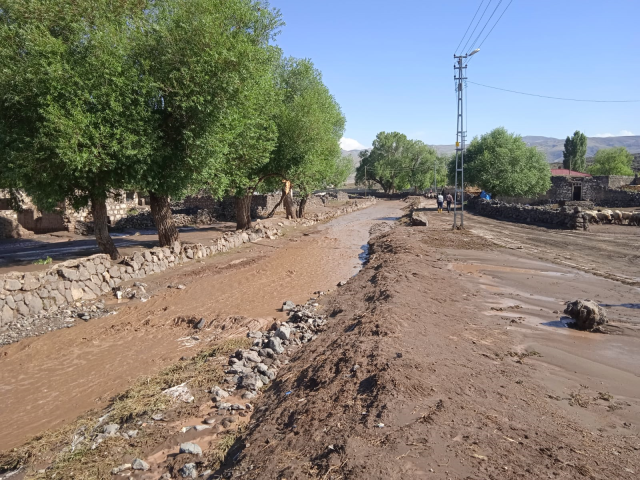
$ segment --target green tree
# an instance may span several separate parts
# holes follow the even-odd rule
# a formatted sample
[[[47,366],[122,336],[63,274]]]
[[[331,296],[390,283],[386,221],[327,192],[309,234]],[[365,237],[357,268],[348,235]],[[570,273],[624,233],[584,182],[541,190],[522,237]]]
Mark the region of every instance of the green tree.
[[[84,0],[52,2],[48,0],[4,0],[0,9],[0,154],[3,182],[25,189],[41,210],[51,210],[68,200],[76,209],[91,204],[97,242],[101,250],[115,259],[120,255],[108,232],[106,201],[108,194],[127,187],[138,177],[154,141],[147,104],[150,82],[140,74],[132,50],[133,32],[130,25],[145,14],[143,2],[132,0],[114,2],[107,0]]]
[[[563,155],[563,168],[573,170],[571,171],[586,172],[587,137],[579,131],[575,131],[572,137],[567,137],[565,141]]]
[[[418,140],[414,140],[409,143],[407,155],[407,181],[409,186],[413,187],[415,192],[422,190],[434,184],[434,172],[437,177],[439,164],[437,161],[437,153],[434,148],[429,146]]]
[[[547,192],[551,186],[550,177],[550,169],[544,154],[533,147],[528,147],[519,135],[511,134],[501,127],[479,137],[475,137],[465,151],[465,184],[475,185],[496,196],[517,196],[528,197]]]
[[[591,175],[615,175],[632,176],[634,173],[631,167],[633,160],[633,155],[629,153],[625,147],[615,147],[617,148],[602,149],[597,151],[595,155],[594,162],[587,170]]]
[[[321,74],[308,59],[286,58],[279,63],[276,74],[276,81],[280,104],[276,111],[275,121],[278,134],[276,144],[269,161],[262,170],[262,177],[265,181],[261,188],[270,192],[282,184],[282,199],[288,217],[296,218],[300,214],[304,215],[304,206],[308,197],[314,189],[320,188],[336,181],[336,176],[341,170],[342,157],[339,143],[344,131],[345,119],[338,104],[322,81]],[[296,211],[293,204],[291,186],[298,188],[301,195],[301,207]]]
[[[361,162],[356,171],[356,184],[363,185],[365,181],[377,183],[387,194],[409,187],[410,154],[412,143],[405,135],[398,132],[379,132],[370,150],[361,154]]]
[[[265,74],[264,67],[272,54],[269,44],[282,24],[279,11],[267,8],[266,2],[250,0],[147,0],[148,8],[139,28],[138,58],[145,78],[150,78],[156,90],[149,101],[154,118],[154,129],[159,139],[155,146],[153,157],[141,178],[140,187],[150,192],[151,207],[162,246],[177,241],[178,237],[169,206],[169,197],[178,197],[206,186],[212,194],[219,196],[231,189],[241,196],[246,185],[242,177],[264,158],[264,151],[270,148],[270,126],[266,124],[264,132],[246,113],[257,110],[262,119],[264,107],[258,97],[266,86],[257,77]],[[251,130],[245,146],[239,142],[238,131],[243,127]],[[235,172],[230,180],[230,172]]]

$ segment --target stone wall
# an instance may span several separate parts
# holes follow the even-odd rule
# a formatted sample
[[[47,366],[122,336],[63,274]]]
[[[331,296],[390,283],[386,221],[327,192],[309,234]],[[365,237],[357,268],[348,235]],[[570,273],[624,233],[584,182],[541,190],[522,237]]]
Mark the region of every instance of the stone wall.
[[[267,227],[258,222],[251,230],[226,233],[211,245],[191,244],[180,245],[177,241],[171,248],[155,248],[138,252],[116,263],[110,260],[108,256],[101,254],[77,260],[73,260],[53,266],[43,272],[25,273],[12,272],[0,276],[0,333],[9,328],[23,328],[51,313],[79,301],[92,300],[111,291],[123,282],[134,279],[139,279],[194,260],[205,258],[218,253],[228,251],[245,243],[258,241],[263,238],[275,239],[281,233],[280,229]],[[355,200],[338,209],[333,209],[323,213],[316,213],[296,222],[301,225],[309,225],[365,208],[375,203],[375,198],[365,200]]]
[[[563,208],[555,209],[548,206],[527,206],[520,204],[510,204],[495,200],[486,200],[479,197],[473,197],[467,200],[467,209],[479,215],[513,221],[520,223],[541,224],[553,225],[564,228],[568,228],[573,219],[572,216],[572,209]]]

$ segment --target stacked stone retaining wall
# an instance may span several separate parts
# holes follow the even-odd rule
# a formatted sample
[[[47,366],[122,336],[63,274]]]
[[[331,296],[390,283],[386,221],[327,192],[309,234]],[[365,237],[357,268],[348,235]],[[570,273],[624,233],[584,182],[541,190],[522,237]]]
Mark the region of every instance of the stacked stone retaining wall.
[[[568,228],[572,220],[572,210],[564,208],[557,209],[546,206],[538,207],[519,204],[510,204],[495,200],[486,200],[479,197],[473,197],[467,200],[467,209],[477,214],[489,217],[509,220],[520,223],[543,224],[553,225],[564,228]]]
[[[77,260],[68,261],[51,267],[45,271],[29,273],[12,272],[0,276],[0,333],[13,323],[18,322],[21,328],[30,328],[29,324],[37,321],[48,313],[53,312],[79,301],[92,300],[110,292],[124,282],[134,279],[141,279],[151,274],[161,272],[179,265],[231,250],[245,243],[257,241],[264,238],[275,239],[282,231],[278,228],[270,228],[259,223],[250,230],[224,233],[212,246],[204,246],[200,244],[186,244],[182,245],[177,242],[170,248],[155,248],[136,252],[118,262],[111,261],[107,255],[100,254]],[[343,207],[296,221],[300,224],[309,225],[365,208],[375,203],[375,199],[353,200]]]

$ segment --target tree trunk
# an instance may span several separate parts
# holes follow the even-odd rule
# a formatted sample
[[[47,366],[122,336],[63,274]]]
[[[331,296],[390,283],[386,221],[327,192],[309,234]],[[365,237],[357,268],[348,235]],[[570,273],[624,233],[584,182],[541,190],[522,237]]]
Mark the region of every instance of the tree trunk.
[[[112,260],[116,260],[121,258],[118,250],[108,232],[108,219],[106,203],[106,198],[91,197],[91,210],[93,218],[95,236],[99,247],[102,252],[109,255]]]
[[[275,212],[280,206],[283,202],[284,198],[284,195],[281,195],[281,197],[277,204],[276,204],[268,215],[268,216],[266,217],[271,218],[274,216]]]
[[[308,195],[301,197],[300,203],[299,205],[297,215],[298,213],[298,218],[304,218],[306,205],[308,199]]]
[[[285,181],[282,192],[284,205],[286,214],[286,218],[291,219],[296,219],[297,217],[292,194],[291,184],[289,181]]]
[[[236,214],[237,230],[245,230],[251,228],[251,204],[253,195],[247,194],[243,196],[235,196],[235,210]]]
[[[160,247],[172,246],[174,242],[179,241],[179,235],[173,219],[168,197],[150,192],[150,203],[151,211],[158,233]]]

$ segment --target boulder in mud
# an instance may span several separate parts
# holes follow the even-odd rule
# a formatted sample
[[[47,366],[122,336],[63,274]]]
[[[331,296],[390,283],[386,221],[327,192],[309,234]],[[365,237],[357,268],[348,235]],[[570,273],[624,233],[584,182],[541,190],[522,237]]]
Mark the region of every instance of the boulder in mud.
[[[184,382],[183,384],[175,386],[163,391],[162,393],[175,399],[186,403],[190,403],[194,401],[194,397]]]
[[[428,226],[428,219],[425,211],[414,210],[411,214],[411,225],[414,226]]]
[[[180,445],[180,448],[179,453],[183,453],[195,455],[201,455],[202,451],[201,447],[197,444],[191,442],[187,442]]]
[[[250,373],[243,376],[242,379],[241,386],[246,389],[254,391],[258,390],[263,387],[263,383],[258,374]]]
[[[182,478],[197,478],[198,474],[197,470],[196,465],[195,463],[187,463],[180,469],[179,474],[180,474]]]
[[[597,330],[600,326],[607,323],[606,313],[602,307],[597,302],[587,299],[583,300],[576,300],[572,302],[567,302],[564,312],[566,314],[576,321],[574,325],[577,329],[591,331]]]

